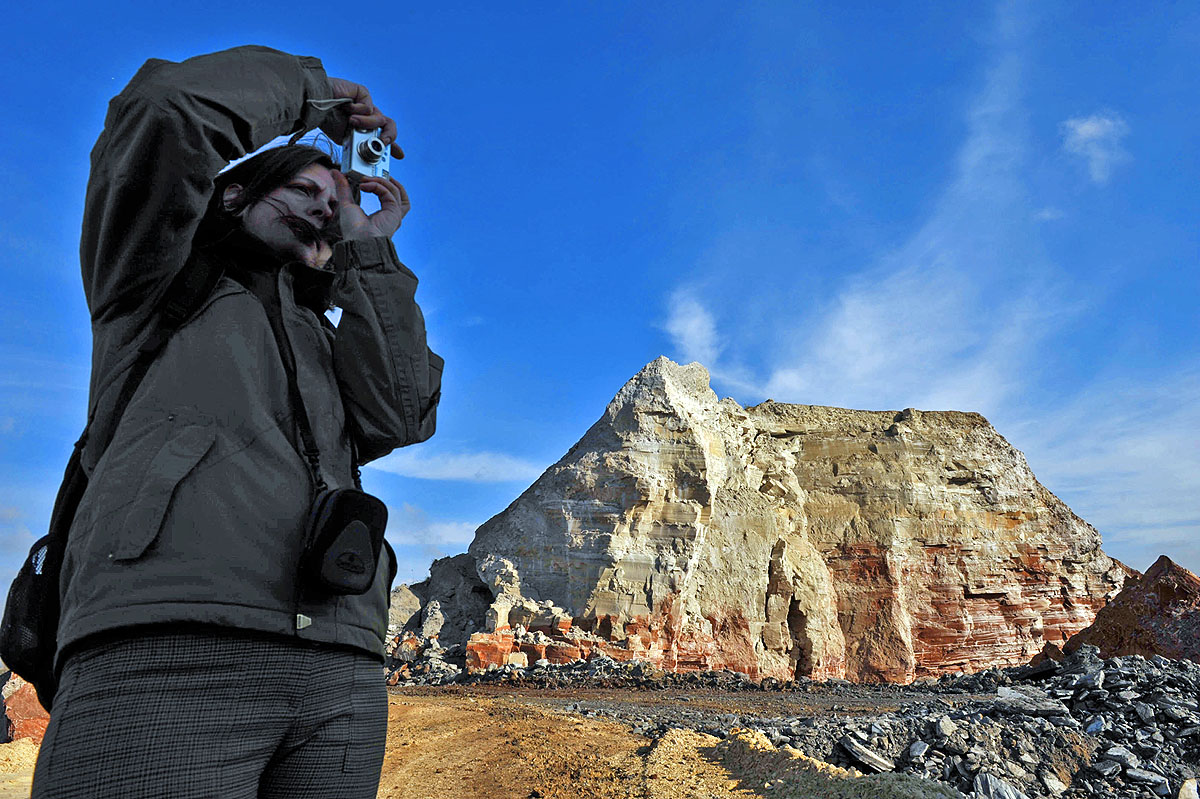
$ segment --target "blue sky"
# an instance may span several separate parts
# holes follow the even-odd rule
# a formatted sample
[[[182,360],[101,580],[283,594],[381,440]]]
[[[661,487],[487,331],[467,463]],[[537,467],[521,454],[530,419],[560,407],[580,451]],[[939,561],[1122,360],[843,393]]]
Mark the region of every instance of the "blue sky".
[[[1200,573],[1200,271],[1197,267],[1200,190],[1194,109],[1200,106],[1200,10],[1187,3],[597,3],[396,5],[370,25],[350,18],[350,7],[321,4],[67,4],[50,1],[10,10],[4,68],[9,77],[0,166],[0,315],[0,577],[6,582],[47,520],[63,464],[84,420],[90,339],[76,260],[88,152],[100,130],[106,105],[147,57],[179,59],[247,42],[322,58],[330,74],[362,82],[398,121],[407,157],[397,171],[415,204],[396,240],[402,259],[418,273],[432,345],[447,361],[438,435],[364,470],[367,487],[388,501],[402,581],[422,579],[433,557],[464,551],[476,526],[503,508],[577,440],[626,380],[657,355],[706,364],[717,392],[749,405],[765,399],[872,409],[953,409],[981,411],[1026,456],[1040,480],[1103,533],[1105,551],[1143,570],[1162,552]]]

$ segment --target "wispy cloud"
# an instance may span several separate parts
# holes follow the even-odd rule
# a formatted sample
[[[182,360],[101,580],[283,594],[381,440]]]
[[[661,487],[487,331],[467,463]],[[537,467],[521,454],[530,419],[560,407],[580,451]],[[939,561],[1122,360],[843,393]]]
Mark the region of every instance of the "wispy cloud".
[[[432,519],[424,509],[404,502],[399,508],[391,507],[386,535],[396,551],[398,562],[397,580],[409,583],[423,579],[428,573],[429,566],[432,560],[465,552],[480,522],[471,521]]]
[[[407,477],[423,479],[488,483],[493,482],[532,482],[544,471],[545,466],[504,454],[488,452],[457,454],[431,454],[411,449],[401,449],[370,463],[367,467]]]
[[[680,358],[685,362],[697,361],[715,369],[720,352],[715,322],[712,315],[689,289],[681,288],[672,294],[668,303],[668,317],[664,325]]]
[[[1026,453],[1039,478],[1103,534],[1107,549],[1118,549],[1134,568],[1146,569],[1157,555],[1165,553],[1189,568],[1200,568],[1200,475],[1200,366],[1179,373],[1137,382],[1108,378],[1084,387],[1066,404],[1029,422],[1038,434],[1029,436]]]
[[[438,551],[451,547],[458,547],[462,552],[473,539],[475,530],[480,526],[478,522],[436,520],[430,519],[426,511],[405,502],[398,512],[393,511],[389,518],[388,537],[402,544],[429,546]]]
[[[805,293],[798,297],[792,315],[765,321],[777,327],[773,340],[789,342],[765,358],[766,377],[746,379],[751,372],[745,365],[719,359],[721,335],[695,286],[679,290],[671,297],[667,327],[680,356],[707,364],[718,381],[783,401],[810,402],[864,408],[897,407],[958,408],[992,412],[1022,388],[1017,377],[1030,353],[1075,309],[1053,286],[1034,233],[1036,223],[1024,181],[1027,158],[1022,99],[1023,63],[1018,45],[1006,39],[1022,26],[1001,24],[998,52],[966,117],[967,136],[955,156],[952,177],[908,239],[822,296]]]
[[[1122,141],[1130,132],[1129,126],[1121,116],[1111,111],[1105,111],[1086,117],[1068,119],[1061,124],[1060,129],[1063,139],[1063,147],[1066,152],[1081,157],[1086,161],[1090,178],[1096,184],[1103,185],[1108,182],[1115,167],[1129,160],[1129,155],[1122,146]]]

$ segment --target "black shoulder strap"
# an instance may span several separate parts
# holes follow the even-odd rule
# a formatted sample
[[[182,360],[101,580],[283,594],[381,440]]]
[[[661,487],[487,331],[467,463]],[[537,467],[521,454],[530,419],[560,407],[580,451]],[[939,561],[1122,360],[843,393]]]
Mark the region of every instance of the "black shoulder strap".
[[[285,332],[282,328],[282,319],[278,319],[279,323],[271,325],[281,360],[288,379],[289,396],[302,444],[301,454],[308,464],[314,487],[314,497],[328,487],[320,471],[319,459],[320,455],[304,400],[297,381],[294,355],[285,339]],[[351,431],[350,442],[353,476],[355,487],[362,491],[361,476],[355,437]]]

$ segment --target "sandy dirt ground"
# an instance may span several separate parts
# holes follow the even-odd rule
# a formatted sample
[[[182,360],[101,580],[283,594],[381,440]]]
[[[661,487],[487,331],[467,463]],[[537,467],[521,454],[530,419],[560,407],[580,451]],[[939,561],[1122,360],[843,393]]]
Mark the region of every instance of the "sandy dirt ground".
[[[762,736],[740,735],[725,741],[688,730],[672,730],[657,741],[632,733],[626,725],[608,719],[584,717],[564,707],[572,701],[603,698],[605,702],[644,704],[680,702],[685,698],[667,694],[618,691],[545,692],[450,688],[391,691],[387,745],[379,793],[381,799],[732,799],[736,797],[880,797],[894,795],[882,786],[865,784],[847,791],[853,781],[838,769],[803,760],[799,753],[774,749]],[[0,799],[28,799],[36,748],[26,740],[0,746]],[[688,703],[701,703],[722,711],[763,711],[785,699],[767,694],[743,694],[709,698],[687,697]]]
[[[37,746],[27,739],[0,745],[0,799],[28,799],[34,766],[37,754]]]
[[[542,799],[659,799],[693,797],[721,799],[759,795],[744,789],[725,767],[700,753],[700,747],[716,740],[691,733],[678,733],[656,745],[613,721],[585,718],[557,709],[535,706],[528,697],[475,695],[392,695],[390,707],[388,741],[379,799],[492,799],[499,797]]]
[[[568,712],[531,706],[526,698],[503,696],[436,695],[413,696],[392,694],[389,698],[389,723],[386,754],[379,793],[380,799],[494,799],[500,797],[543,799],[672,799],[690,797],[725,799],[757,795],[737,788],[727,770],[698,754],[697,745],[716,740],[682,731],[655,747],[617,722],[582,718]],[[0,799],[28,799],[37,747],[22,741],[0,745]]]

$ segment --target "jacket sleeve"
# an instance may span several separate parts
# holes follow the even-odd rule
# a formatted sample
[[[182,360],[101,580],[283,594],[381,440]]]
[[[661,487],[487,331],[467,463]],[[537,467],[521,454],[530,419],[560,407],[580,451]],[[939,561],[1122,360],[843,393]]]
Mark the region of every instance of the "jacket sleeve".
[[[191,242],[212,193],[212,178],[228,163],[280,135],[315,126],[321,114],[305,101],[329,97],[329,82],[318,59],[293,56],[264,47],[246,46],[177,62],[149,60],[109,106],[104,129],[92,151],[81,241],[81,262],[85,292],[94,326],[120,320],[119,331],[107,345],[121,350],[142,330],[165,288],[188,259]]]
[[[333,301],[343,310],[333,343],[334,367],[357,446],[360,464],[373,460],[400,446],[424,441],[434,434],[444,360],[428,348],[423,316],[414,299],[418,280],[398,259],[390,239],[381,237],[362,241],[342,242],[335,247],[334,264],[339,276],[335,285]]]

